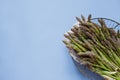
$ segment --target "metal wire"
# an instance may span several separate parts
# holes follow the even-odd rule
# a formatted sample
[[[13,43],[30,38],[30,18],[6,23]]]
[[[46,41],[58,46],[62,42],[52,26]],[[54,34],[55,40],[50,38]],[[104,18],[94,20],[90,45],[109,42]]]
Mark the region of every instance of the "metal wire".
[[[92,21],[100,25],[98,21],[98,19],[100,19],[104,20],[107,26],[116,30],[120,30],[120,23],[111,19],[105,18],[95,18],[91,19]]]

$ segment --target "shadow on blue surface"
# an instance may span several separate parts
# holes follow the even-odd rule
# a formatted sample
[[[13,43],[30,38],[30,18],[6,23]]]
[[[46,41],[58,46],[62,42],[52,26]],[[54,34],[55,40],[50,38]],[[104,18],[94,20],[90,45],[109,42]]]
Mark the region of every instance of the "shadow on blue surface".
[[[74,64],[67,51],[64,49],[65,47],[62,42],[63,37],[63,33],[69,30],[74,23],[76,22],[75,17],[76,16],[80,16],[78,15],[82,14],[86,16],[91,13],[95,17],[105,17],[113,19],[119,21],[120,13],[119,8],[120,6],[118,0],[102,0],[98,1],[82,0],[0,0],[0,80],[85,80],[85,78],[79,73]]]

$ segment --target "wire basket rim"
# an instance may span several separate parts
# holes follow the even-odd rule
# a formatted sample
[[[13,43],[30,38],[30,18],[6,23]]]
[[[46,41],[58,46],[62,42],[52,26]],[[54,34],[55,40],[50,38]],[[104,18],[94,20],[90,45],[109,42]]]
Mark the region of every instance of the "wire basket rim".
[[[119,27],[120,23],[114,20],[108,18],[96,17],[98,18],[93,18],[90,20],[96,20],[101,19],[111,21],[117,24],[116,25],[114,28],[114,29],[117,28],[118,25]]]

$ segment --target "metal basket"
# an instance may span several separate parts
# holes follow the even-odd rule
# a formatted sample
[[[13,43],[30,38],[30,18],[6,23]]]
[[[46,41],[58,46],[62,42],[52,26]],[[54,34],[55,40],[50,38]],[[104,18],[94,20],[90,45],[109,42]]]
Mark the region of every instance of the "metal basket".
[[[98,19],[100,19],[104,20],[104,21],[108,27],[112,28],[116,30],[119,30],[120,28],[120,23],[111,19],[105,18],[94,18],[90,20],[98,24],[99,24]]]
[[[90,80],[105,80],[103,77],[96,73],[92,71],[86,66],[77,61],[77,57],[78,58],[74,51],[75,50],[69,50],[69,51],[74,63],[80,72]],[[117,29],[118,31],[120,27],[120,23],[117,22],[113,20],[105,18],[95,18],[91,19],[91,21],[96,23],[100,25],[98,21],[98,19],[101,19],[105,21],[106,25],[110,28],[112,28],[117,31]]]

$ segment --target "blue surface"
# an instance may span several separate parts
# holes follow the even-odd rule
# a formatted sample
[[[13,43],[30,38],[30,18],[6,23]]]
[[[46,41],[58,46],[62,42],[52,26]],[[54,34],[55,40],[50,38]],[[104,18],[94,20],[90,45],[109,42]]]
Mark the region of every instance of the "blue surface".
[[[62,39],[64,39],[63,34],[64,32],[68,31],[71,27],[76,21],[74,16],[80,16],[82,13],[85,17],[86,16],[91,13],[94,17],[104,17],[111,18],[120,22],[120,1],[118,0],[0,0],[0,80],[88,80],[88,79],[81,75],[76,68],[71,59],[65,46],[62,42]]]

